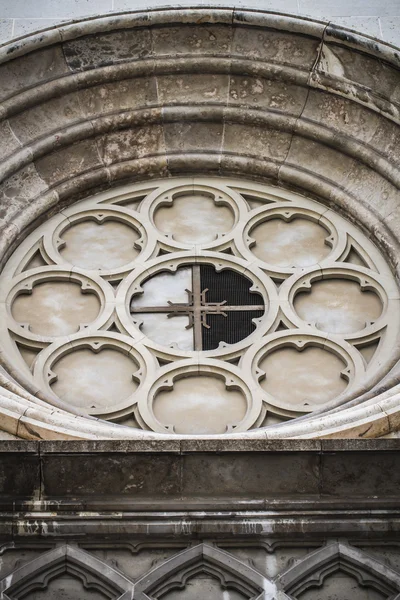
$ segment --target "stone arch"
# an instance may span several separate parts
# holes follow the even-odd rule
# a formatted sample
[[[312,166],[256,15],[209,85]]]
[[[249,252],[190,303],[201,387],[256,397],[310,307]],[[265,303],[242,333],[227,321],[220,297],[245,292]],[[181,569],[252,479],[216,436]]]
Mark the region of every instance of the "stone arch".
[[[398,277],[400,180],[396,148],[399,132],[399,57],[392,47],[322,22],[257,11],[199,9],[161,10],[108,16],[65,25],[9,43],[0,49],[0,73],[2,77],[0,171],[0,265],[35,225],[81,197],[127,182],[197,173],[242,176],[300,191],[334,208],[361,226],[384,251]],[[135,438],[135,431],[73,414],[69,408],[58,403],[58,410],[48,406],[50,399],[16,375],[7,360],[4,365],[9,375],[2,376],[2,409],[6,430],[21,437]],[[397,370],[374,390],[346,405],[346,413],[335,407],[306,419],[245,436],[291,437],[333,435],[376,437],[390,432],[398,424]]]
[[[219,580],[222,587],[236,589],[254,599],[263,600],[271,599],[277,590],[273,582],[266,579],[259,573],[253,569],[226,552],[203,542],[174,556],[148,573],[135,584],[135,599],[140,600],[145,600],[149,597],[161,595],[172,589],[180,589],[184,588],[188,580],[200,573],[206,573]]]
[[[85,589],[96,589],[109,598],[124,598],[126,592],[132,589],[132,583],[126,578],[108,565],[86,552],[76,547],[68,545],[63,545],[41,555],[37,558],[24,565],[9,575],[0,582],[1,597],[5,600],[12,598],[17,598],[21,595],[25,595],[35,589],[45,589],[51,580],[63,574],[68,573],[81,581]]]
[[[335,572],[341,570],[355,578],[360,585],[373,588],[381,592],[386,592],[391,599],[395,599],[400,591],[400,575],[394,570],[384,565],[380,562],[362,551],[343,542],[332,542],[310,554],[297,564],[291,567],[285,572],[279,576],[279,583],[288,595],[295,597],[309,588],[322,586],[326,577]]]

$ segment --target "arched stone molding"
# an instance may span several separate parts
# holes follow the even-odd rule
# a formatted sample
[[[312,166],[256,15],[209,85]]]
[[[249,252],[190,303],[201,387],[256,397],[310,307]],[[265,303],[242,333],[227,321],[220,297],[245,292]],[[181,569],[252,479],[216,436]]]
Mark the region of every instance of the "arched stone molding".
[[[400,574],[358,549],[343,542],[330,542],[325,546],[312,553],[279,576],[279,582],[290,598],[302,593],[310,588],[323,586],[326,577],[340,570],[356,578],[360,586],[375,589],[382,593],[387,593],[390,598],[396,600],[400,589]]]
[[[399,55],[392,47],[325,23],[254,11],[194,9],[190,10],[158,10],[147,13],[128,13],[63,25],[0,47],[2,86],[0,168],[1,180],[1,241],[2,265],[16,245],[40,222],[81,197],[122,183],[189,174],[205,174],[245,177],[300,191],[330,206],[358,224],[385,253],[398,277],[399,235],[399,179],[397,149],[399,130]],[[49,407],[48,402],[29,382],[15,384],[11,367],[5,360],[2,406],[4,429],[23,438],[72,438],[144,437],[157,438],[157,434],[142,433]],[[257,437],[382,436],[398,428],[398,392],[396,370],[371,392],[343,406],[294,422],[243,435]]]
[[[107,597],[121,600],[126,598],[125,592],[130,592],[133,584],[125,577],[109,566],[88,553],[72,545],[64,545],[43,554],[15,571],[0,582],[1,599],[9,600],[23,596],[36,589],[46,589],[49,581],[65,573],[71,574],[82,582],[85,589],[96,589],[100,591]]]
[[[135,600],[146,600],[150,598],[157,598],[170,590],[184,588],[188,580],[199,573],[206,573],[219,580],[224,589],[236,589],[254,600],[284,600],[284,596],[280,596],[274,583],[264,578],[261,574],[229,554],[209,544],[202,543],[181,552],[147,574],[135,584]]]

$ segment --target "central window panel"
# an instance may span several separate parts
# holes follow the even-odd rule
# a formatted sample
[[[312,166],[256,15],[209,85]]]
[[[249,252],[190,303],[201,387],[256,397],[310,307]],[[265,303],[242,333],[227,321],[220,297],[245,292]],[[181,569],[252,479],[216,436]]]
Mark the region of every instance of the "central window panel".
[[[164,273],[154,276],[144,284],[145,291],[140,298],[134,297],[131,302],[131,312],[133,316],[140,315],[143,320],[142,330],[149,338],[169,345],[175,341],[179,348],[185,350],[212,350],[218,348],[221,342],[228,344],[234,344],[249,336],[256,328],[255,320],[263,315],[265,308],[262,296],[251,291],[252,282],[239,273],[229,270],[218,273],[213,265],[193,265],[180,268],[173,274],[169,275]],[[170,323],[175,318],[175,324]]]

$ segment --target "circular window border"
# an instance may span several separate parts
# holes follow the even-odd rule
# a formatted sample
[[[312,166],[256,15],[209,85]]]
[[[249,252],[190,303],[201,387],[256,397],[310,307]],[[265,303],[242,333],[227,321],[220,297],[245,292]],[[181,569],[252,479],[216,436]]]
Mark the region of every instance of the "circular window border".
[[[376,58],[385,60],[389,65],[398,66],[395,50],[387,45],[377,42],[371,45],[370,40],[352,32],[350,37],[346,29],[332,27],[314,21],[271,14],[240,10],[241,22],[245,22],[247,27],[272,27],[291,33],[311,34],[321,38],[324,31],[326,43],[331,41],[348,49],[366,55],[372,60]],[[373,211],[354,201],[349,189],[334,188],[317,175],[312,182],[289,168],[281,169],[281,181],[283,185],[293,185],[340,207],[355,219],[357,214],[362,214],[361,223],[367,230],[372,231],[381,248],[385,248],[395,268],[399,246],[394,233],[384,224],[380,223]],[[113,16],[100,19],[89,19],[83,24],[67,24],[59,29],[66,40],[107,30],[111,32],[117,19],[120,27],[143,26],[143,13],[138,13],[133,15]],[[2,249],[8,250],[34,218],[55,206],[59,198],[51,193],[44,192],[39,197],[44,202],[32,203],[16,217],[2,241]],[[54,28],[45,33],[28,37],[19,44],[14,42],[4,49],[4,61],[17,57],[59,41],[60,35]],[[203,22],[235,22],[235,11],[220,9],[211,18],[210,11],[199,9],[194,11],[195,18],[188,13],[186,21],[195,23],[199,19],[199,15],[203,15]],[[310,79],[316,87],[320,86],[327,92],[340,94],[340,90],[346,88],[348,94],[348,81],[344,83],[337,78],[321,75]],[[152,16],[152,24],[156,26],[161,23],[179,23],[186,11],[153,11]],[[375,404],[376,426],[371,427],[369,436],[374,436],[388,428],[380,405]],[[65,184],[62,199],[68,197],[69,202],[74,201],[84,188],[92,190],[99,181],[88,177],[79,192],[69,193],[69,184]],[[371,109],[375,110],[374,101],[384,93],[381,88],[371,90],[367,100]],[[382,114],[390,119],[393,114],[390,99],[384,98],[384,103],[380,103]],[[297,435],[307,428],[304,422],[298,425],[292,424],[285,429]],[[255,175],[260,181],[267,177],[266,170],[259,169],[260,165],[255,163]],[[99,430],[106,431],[112,437],[115,433],[104,423],[99,425]],[[362,106],[364,95],[358,97],[356,91],[350,96]],[[353,423],[359,423],[356,408],[351,418]],[[22,412],[18,419],[18,426],[23,432]],[[383,385],[382,389],[389,391],[393,381]],[[84,421],[82,425],[83,436],[88,426]],[[46,423],[36,425],[46,431]],[[245,169],[235,171],[239,175],[244,175]],[[17,393],[24,397],[25,392],[20,389]],[[128,430],[124,427],[124,435],[129,436]],[[358,401],[363,402],[366,396],[361,396]],[[12,368],[6,364],[8,371],[12,373]],[[143,170],[138,177],[144,179]],[[382,171],[388,168],[382,163]],[[33,391],[29,384],[25,389]],[[284,431],[280,427],[280,434],[284,435]],[[111,169],[113,177],[116,171]],[[18,401],[15,407],[18,413]],[[59,431],[55,424],[54,431]],[[24,409],[25,416],[29,413]],[[387,405],[388,412],[391,406]]]

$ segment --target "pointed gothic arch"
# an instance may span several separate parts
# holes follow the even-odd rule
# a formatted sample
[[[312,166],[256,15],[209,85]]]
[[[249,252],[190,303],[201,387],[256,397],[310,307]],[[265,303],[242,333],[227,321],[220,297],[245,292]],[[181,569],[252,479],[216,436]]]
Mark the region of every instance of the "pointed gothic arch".
[[[394,600],[398,597],[396,593],[400,592],[400,574],[361,550],[341,541],[330,543],[310,554],[297,564],[291,567],[279,577],[279,582],[283,589],[291,596],[295,597],[309,588],[322,586],[326,577],[335,572],[341,570],[355,578],[360,586],[371,587],[387,593]]]
[[[274,583],[264,577],[258,572],[226,552],[203,542],[172,557],[151,571],[138,581],[135,586],[135,600],[146,600],[164,594],[171,589],[184,588],[188,580],[199,573],[204,572],[219,580],[222,587],[236,589],[254,600],[272,599],[272,595],[277,591]]]
[[[13,600],[25,595],[35,589],[45,589],[51,580],[65,573],[72,575],[81,581],[85,589],[95,588],[111,599],[115,600],[124,598],[125,592],[130,592],[133,584],[123,575],[102,561],[75,546],[64,545],[44,553],[37,558],[24,565],[0,581],[0,596],[2,600]]]

